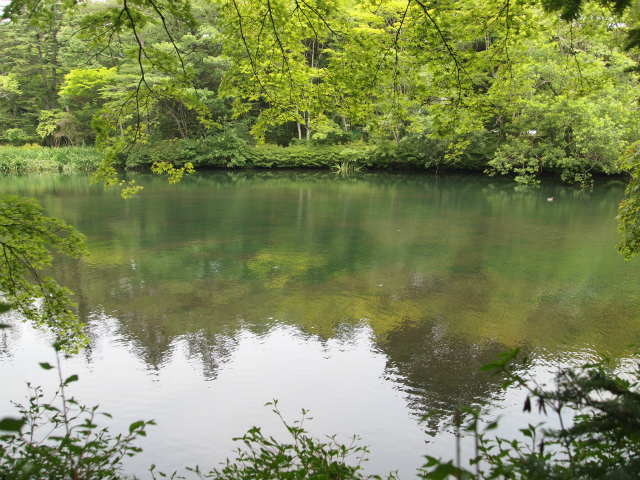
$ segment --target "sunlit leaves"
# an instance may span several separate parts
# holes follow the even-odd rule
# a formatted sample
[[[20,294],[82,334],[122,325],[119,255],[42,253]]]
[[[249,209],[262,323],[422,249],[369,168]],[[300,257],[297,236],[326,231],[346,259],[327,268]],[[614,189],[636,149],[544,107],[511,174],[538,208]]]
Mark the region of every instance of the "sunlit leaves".
[[[627,172],[632,176],[625,192],[627,198],[621,201],[618,211],[618,229],[622,234],[622,239],[617,247],[627,260],[636,255],[640,249],[640,142],[637,142],[629,147],[618,163],[621,170]]]
[[[156,174],[167,174],[168,176],[169,183],[177,183],[181,180],[185,173],[195,173],[195,169],[191,163],[186,163],[183,167],[177,168],[173,165],[168,162],[156,162],[151,166],[151,171]]]
[[[510,53],[514,63],[512,71],[501,71],[487,94],[495,108],[493,129],[500,144],[490,164],[492,173],[515,173],[517,182],[538,183],[536,176],[543,171],[558,171],[565,181],[589,186],[593,173],[617,173],[616,160],[629,143],[637,138],[636,126],[640,118],[636,110],[628,108],[640,94],[637,83],[627,71],[633,62],[623,53],[617,38],[605,38],[604,32],[613,19],[590,7],[587,15],[569,27],[561,22],[545,20],[546,30],[551,36],[539,36],[513,48]]]
[[[84,102],[97,103],[99,99],[100,90],[117,82],[117,67],[108,68],[104,67],[98,69],[72,69],[65,77],[65,83],[59,94],[64,99]]]

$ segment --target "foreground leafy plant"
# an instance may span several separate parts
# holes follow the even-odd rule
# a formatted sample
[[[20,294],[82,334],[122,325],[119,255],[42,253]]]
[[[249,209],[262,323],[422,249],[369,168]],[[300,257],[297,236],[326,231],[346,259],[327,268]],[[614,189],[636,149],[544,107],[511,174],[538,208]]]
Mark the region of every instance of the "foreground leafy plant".
[[[544,428],[540,425],[530,425],[520,430],[527,441],[494,437],[488,433],[497,426],[496,421],[481,429],[481,412],[476,409],[465,410],[460,425],[462,431],[474,438],[476,448],[475,457],[470,463],[476,468],[473,472],[462,468],[458,459],[455,465],[429,456],[421,474],[422,478],[435,479],[455,478],[484,479],[505,478],[509,479],[638,478],[640,471],[640,365],[636,363],[634,371],[623,376],[614,373],[608,358],[576,368],[564,369],[557,374],[555,388],[548,390],[541,386],[532,375],[521,373],[529,358],[525,356],[519,366],[516,362],[520,355],[520,349],[514,349],[500,355],[496,360],[481,369],[506,376],[504,387],[515,385],[528,392],[523,409],[530,412],[534,404],[541,413],[557,416],[559,428]]]
[[[97,426],[97,417],[102,416],[112,418],[109,414],[98,411],[98,406],[88,407],[82,405],[72,397],[67,397],[65,389],[70,383],[79,380],[75,374],[63,380],[59,357],[57,369],[60,380],[58,389],[51,400],[45,402],[43,390],[28,383],[29,396],[27,405],[15,404],[22,417],[18,419],[6,418],[0,420],[0,429],[5,431],[0,437],[0,478],[10,480],[28,479],[35,480],[59,480],[112,479],[122,478],[122,459],[126,456],[132,456],[142,450],[134,445],[136,438],[146,435],[145,429],[154,421],[138,421],[131,424],[128,433],[112,436],[106,428]],[[47,363],[40,363],[42,369],[51,370],[57,368]],[[57,343],[56,352],[58,356],[61,345]]]
[[[207,474],[200,471],[198,467],[189,470],[202,479],[233,480],[264,479],[330,479],[334,480],[361,479],[381,479],[378,475],[364,476],[361,471],[361,463],[366,460],[367,448],[356,444],[358,437],[354,436],[348,445],[338,443],[335,435],[327,438],[324,442],[309,436],[303,426],[305,420],[310,419],[307,415],[308,411],[302,410],[302,419],[291,425],[286,422],[279,409],[277,400],[266,404],[273,406],[273,411],[281,420],[291,437],[292,443],[281,443],[272,437],[265,437],[259,427],[253,427],[243,437],[233,439],[245,444],[245,449],[237,449],[238,457],[232,461],[228,459],[222,470],[214,469]],[[395,474],[389,474],[389,480],[396,479]],[[154,467],[152,465],[151,472],[155,480]]]

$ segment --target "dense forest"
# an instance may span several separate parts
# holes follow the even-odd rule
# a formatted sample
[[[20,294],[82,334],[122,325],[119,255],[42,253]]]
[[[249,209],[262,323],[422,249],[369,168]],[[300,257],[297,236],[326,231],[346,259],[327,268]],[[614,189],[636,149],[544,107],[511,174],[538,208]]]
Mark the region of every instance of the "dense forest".
[[[426,3],[421,1],[349,2],[210,2],[203,0],[172,2],[70,2],[49,0],[45,2],[10,2],[0,25],[0,141],[6,145],[38,144],[51,147],[89,145],[109,152],[105,166],[136,168],[162,161],[199,166],[237,167],[307,166],[318,167],[354,163],[369,167],[462,168],[514,175],[519,182],[532,184],[542,172],[558,172],[565,181],[589,184],[593,173],[618,173],[620,155],[639,138],[640,122],[638,68],[640,58],[633,39],[640,7],[605,3],[569,4],[561,14],[534,2],[466,1]]]

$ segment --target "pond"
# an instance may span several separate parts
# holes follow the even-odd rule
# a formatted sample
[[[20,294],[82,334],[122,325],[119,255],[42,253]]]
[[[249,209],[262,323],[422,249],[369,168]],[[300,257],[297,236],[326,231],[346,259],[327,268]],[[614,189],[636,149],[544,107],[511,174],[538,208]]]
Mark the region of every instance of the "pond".
[[[140,443],[145,452],[126,462],[127,473],[143,477],[152,462],[165,473],[187,466],[215,467],[233,453],[235,438],[256,424],[267,434],[282,435],[283,428],[266,403],[277,398],[287,420],[297,420],[303,407],[315,418],[306,425],[314,435],[335,434],[344,442],[357,433],[372,452],[365,472],[383,474],[399,469],[401,478],[413,478],[425,454],[451,457],[451,435],[438,432],[456,407],[486,402],[511,419],[505,429],[514,431],[524,421],[519,392],[501,392],[499,380],[477,370],[507,348],[520,346],[534,354],[541,375],[549,375],[555,365],[574,362],[599,352],[616,357],[628,355],[627,345],[640,340],[640,262],[625,262],[617,253],[616,210],[624,189],[624,181],[603,179],[590,191],[546,181],[540,188],[524,189],[507,180],[474,175],[362,174],[344,178],[327,172],[201,172],[171,186],[164,177],[132,175],[144,189],[138,197],[127,201],[80,176],[0,177],[0,191],[38,198],[49,215],[67,220],[86,235],[90,257],[59,263],[54,275],[72,291],[92,344],[78,356],[64,361],[65,374],[81,376],[70,392],[85,404],[97,405],[114,416],[112,431],[124,430],[134,420],[154,418],[158,423]],[[53,361],[48,336],[10,319],[16,326],[0,333],[0,415],[11,413],[10,400],[23,401],[26,379],[53,392],[55,375],[38,368],[38,362]],[[435,409],[438,413],[425,420],[421,417]]]

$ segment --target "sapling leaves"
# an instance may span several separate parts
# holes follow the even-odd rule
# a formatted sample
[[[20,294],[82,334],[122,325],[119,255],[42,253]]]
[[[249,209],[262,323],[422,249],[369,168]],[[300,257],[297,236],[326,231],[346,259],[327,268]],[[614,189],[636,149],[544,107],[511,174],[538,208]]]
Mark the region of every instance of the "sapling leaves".
[[[122,478],[122,460],[124,456],[131,457],[142,450],[133,443],[139,436],[144,436],[146,427],[155,423],[148,421],[134,422],[128,434],[110,435],[107,428],[101,428],[96,421],[97,415],[111,416],[99,411],[97,406],[89,408],[66,396],[65,387],[79,377],[71,375],[65,381],[58,365],[59,387],[51,400],[45,401],[42,389],[28,384],[29,394],[27,405],[15,404],[22,419],[4,418],[0,420],[0,468],[0,478],[37,480],[64,479],[113,479]]]

